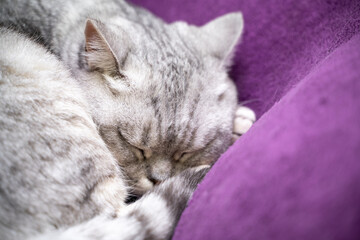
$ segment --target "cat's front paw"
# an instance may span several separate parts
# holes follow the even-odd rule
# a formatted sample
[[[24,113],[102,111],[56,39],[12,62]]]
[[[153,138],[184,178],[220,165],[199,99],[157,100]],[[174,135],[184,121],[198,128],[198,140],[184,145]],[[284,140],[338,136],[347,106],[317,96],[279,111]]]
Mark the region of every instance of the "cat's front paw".
[[[247,107],[238,105],[235,115],[233,129],[233,142],[234,142],[242,135],[248,131],[255,121],[256,120],[256,116],[254,112],[254,111]]]

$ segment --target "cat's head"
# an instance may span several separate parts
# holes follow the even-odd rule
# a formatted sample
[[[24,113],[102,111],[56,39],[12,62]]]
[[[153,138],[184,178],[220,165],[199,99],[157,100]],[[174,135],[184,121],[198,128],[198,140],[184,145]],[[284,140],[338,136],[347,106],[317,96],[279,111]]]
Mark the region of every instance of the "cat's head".
[[[239,40],[243,26],[241,13],[232,13],[216,19],[201,27],[192,26],[182,22],[176,22],[168,25],[158,20],[145,24],[136,23],[120,18],[109,20],[106,24],[96,20],[88,20],[85,28],[86,44],[86,61],[92,76],[83,83],[94,120],[99,127],[99,132],[122,168],[136,194],[141,194],[150,189],[157,183],[187,168],[201,165],[214,163],[231,143],[234,112],[237,104],[236,90],[233,82],[229,79],[227,72],[234,49]]]

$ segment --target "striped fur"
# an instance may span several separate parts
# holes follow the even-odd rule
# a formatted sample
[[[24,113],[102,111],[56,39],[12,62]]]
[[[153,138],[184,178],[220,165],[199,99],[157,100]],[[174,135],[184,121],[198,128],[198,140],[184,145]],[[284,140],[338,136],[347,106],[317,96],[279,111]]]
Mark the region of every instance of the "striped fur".
[[[201,27],[192,26],[182,22],[167,24],[150,13],[120,0],[87,1],[67,0],[59,2],[40,0],[3,0],[0,4],[1,49],[0,64],[1,68],[0,83],[1,96],[0,129],[0,239],[16,239],[51,232],[35,238],[46,239],[56,235],[60,239],[69,239],[74,233],[79,235],[78,239],[112,239],[115,235],[125,239],[165,239],[171,236],[173,229],[195,186],[201,180],[193,169],[191,175],[183,171],[203,165],[211,165],[232,142],[233,119],[237,101],[235,87],[227,74],[234,48],[239,40],[242,29],[242,18],[240,13],[227,14]],[[133,204],[126,206],[125,199],[132,195],[140,196],[150,190],[151,192]],[[163,212],[159,215],[152,215],[155,209]]]

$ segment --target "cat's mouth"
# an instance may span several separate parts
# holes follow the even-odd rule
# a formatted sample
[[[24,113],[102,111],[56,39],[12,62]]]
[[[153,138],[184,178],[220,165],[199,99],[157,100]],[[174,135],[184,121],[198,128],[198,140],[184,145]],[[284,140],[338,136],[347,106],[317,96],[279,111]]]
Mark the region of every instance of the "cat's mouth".
[[[128,204],[132,203],[136,201],[142,197],[145,193],[151,190],[156,186],[160,184],[163,181],[152,180],[154,179],[149,179],[145,177],[144,177],[140,179],[134,187],[131,194],[127,197],[126,202]]]
[[[153,186],[159,185],[162,181],[163,183],[163,181],[155,179],[156,178],[148,178],[149,181],[152,182]]]
[[[137,180],[135,184],[131,186],[131,197],[132,199],[134,195],[136,199],[137,198],[138,198],[145,194],[147,192],[153,189],[156,185],[160,184],[160,182],[157,182],[149,180],[147,177],[142,177],[138,180]]]

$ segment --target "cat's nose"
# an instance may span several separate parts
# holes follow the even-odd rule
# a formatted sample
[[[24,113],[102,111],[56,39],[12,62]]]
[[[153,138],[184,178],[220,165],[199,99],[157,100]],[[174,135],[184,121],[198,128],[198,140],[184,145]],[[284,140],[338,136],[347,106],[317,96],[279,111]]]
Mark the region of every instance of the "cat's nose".
[[[162,182],[162,181],[151,177],[147,178],[155,185],[153,186],[158,185]]]

